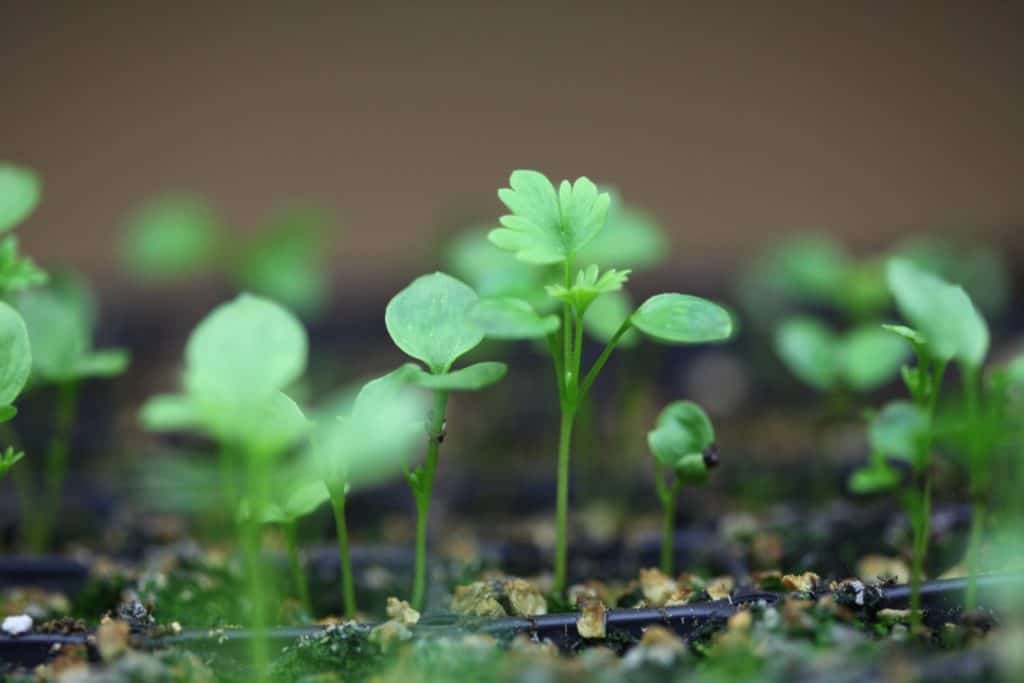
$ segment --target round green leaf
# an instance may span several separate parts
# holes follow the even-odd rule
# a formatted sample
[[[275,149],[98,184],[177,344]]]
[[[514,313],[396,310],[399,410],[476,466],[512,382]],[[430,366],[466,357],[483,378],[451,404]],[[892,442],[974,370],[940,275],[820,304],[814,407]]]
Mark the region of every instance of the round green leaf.
[[[180,196],[162,198],[147,204],[130,217],[127,223],[123,246],[123,257],[128,268],[136,277],[147,280],[164,280],[189,276],[212,266],[217,259],[221,248],[221,225],[213,211],[202,199]]]
[[[37,205],[41,196],[41,182],[37,174],[32,170],[6,162],[0,162],[0,232],[8,230],[22,222],[30,215]]]
[[[471,307],[470,315],[472,320],[482,328],[486,337],[494,339],[528,339],[541,338],[556,331],[561,323],[556,315],[539,315],[530,304],[523,300],[510,298],[483,298]]]
[[[56,288],[28,290],[19,296],[17,304],[26,326],[32,348],[33,367],[32,372],[36,379],[47,382],[56,382],[77,379],[77,363],[89,352],[91,344],[91,334],[88,311],[83,310],[80,300],[66,296]]]
[[[699,455],[703,463],[703,452],[716,441],[711,421],[700,406],[690,401],[678,401],[670,404],[659,414],[655,428],[647,434],[648,444],[653,454],[663,465],[676,469],[681,466],[687,456]]]
[[[896,376],[910,352],[909,346],[902,338],[874,325],[866,325],[857,328],[845,335],[839,349],[839,369],[846,385],[857,391],[871,391],[881,386]]]
[[[21,391],[28,379],[32,364],[31,350],[26,326],[20,315],[9,305],[0,300],[0,406],[6,406],[12,403]]]
[[[389,302],[385,312],[385,323],[392,340],[407,355],[425,362],[434,374],[446,373],[457,358],[477,346],[484,338],[484,330],[469,313],[478,300],[476,293],[467,285],[447,274],[436,272],[416,279]]]
[[[653,338],[670,343],[696,343],[721,341],[729,338],[733,332],[733,322],[731,316],[723,307],[701,298],[683,294],[667,293],[653,296],[642,304],[633,314],[630,319],[633,326]]]
[[[307,339],[305,330],[295,316],[274,302],[247,294],[242,294],[231,302],[217,307],[194,330],[188,341],[186,349],[186,383],[190,394],[203,398],[204,403],[243,403],[264,401],[299,378],[305,369],[307,356]]]
[[[481,362],[461,369],[442,374],[434,374],[426,372],[415,366],[417,371],[410,378],[411,383],[426,389],[446,391],[477,390],[487,387],[501,380],[507,374],[507,365],[500,362]]]
[[[921,445],[928,436],[930,425],[928,417],[921,408],[911,403],[902,401],[895,401],[887,404],[883,410],[871,419],[868,432],[870,445],[874,451],[888,457],[899,458],[916,463],[921,456]]]
[[[775,332],[775,347],[777,354],[793,375],[814,388],[825,391],[835,388],[838,380],[836,361],[839,345],[835,335],[829,328],[816,320],[806,317],[796,317],[784,321]]]

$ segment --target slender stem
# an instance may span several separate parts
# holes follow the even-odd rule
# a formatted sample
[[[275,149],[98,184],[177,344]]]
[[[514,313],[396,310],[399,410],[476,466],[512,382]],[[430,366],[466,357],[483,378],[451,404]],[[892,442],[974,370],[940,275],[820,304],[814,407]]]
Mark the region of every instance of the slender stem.
[[[352,619],[356,617],[357,609],[353,574],[351,562],[345,507],[346,503],[345,493],[336,491],[332,488],[330,492],[331,502],[334,515],[339,556],[339,562],[342,585],[343,612],[347,618]]]
[[[313,615],[306,574],[301,558],[298,541],[297,520],[289,520],[283,525],[283,529],[287,545],[290,569],[293,577],[295,591],[302,607],[308,616],[312,617]]]
[[[27,528],[30,519],[34,518],[35,499],[32,472],[28,462],[24,462],[19,466],[12,468],[11,475],[19,502],[22,531],[22,540],[27,540],[28,535]],[[4,442],[11,445],[15,450],[24,452],[20,438],[10,422],[0,423],[0,438]]]
[[[569,471],[571,440],[576,408],[563,404],[560,427],[558,459],[556,512],[556,545],[555,568],[553,591],[556,595],[562,595],[566,589],[568,544],[568,509],[569,487]]]
[[[75,421],[77,404],[77,383],[73,381],[66,381],[57,386],[54,433],[46,458],[41,499],[45,504],[37,507],[33,516],[26,526],[27,537],[26,543],[31,552],[44,552],[52,540],[52,532],[55,522],[59,518],[73,426]]]
[[[674,572],[675,540],[675,518],[677,506],[677,499],[680,487],[677,481],[670,486],[664,486],[665,494],[662,498],[663,513],[660,563],[661,571],[670,577]]]
[[[262,519],[264,504],[267,496],[268,476],[265,459],[261,457],[253,457],[248,464],[247,473],[247,494],[250,513],[242,523],[241,534],[243,541],[251,613],[249,619],[254,636],[251,641],[250,652],[254,672],[258,681],[268,680],[270,666],[269,641],[267,637],[268,623],[268,606],[273,603],[268,593],[270,588],[266,580],[261,553]]]
[[[411,603],[415,609],[422,610],[425,600],[426,580],[427,543],[429,520],[429,514],[440,444],[444,437],[445,416],[449,395],[447,391],[436,391],[434,395],[435,401],[429,428],[427,457],[424,463],[410,480],[414,495],[417,510],[414,578]]]
[[[596,361],[587,374],[583,381],[579,394],[581,397],[586,395],[601,369],[602,369],[621,338],[628,330],[632,323],[627,319],[622,324],[609,341]]]
[[[968,421],[968,466],[970,495],[972,502],[972,521],[967,550],[968,583],[965,598],[965,608],[972,611],[976,606],[978,558],[981,537],[987,512],[985,498],[988,488],[986,464],[983,460],[983,451],[979,436],[979,375],[977,366],[963,365],[961,375],[966,402]]]
[[[551,333],[547,338],[550,353],[552,357],[558,395],[560,403],[565,402],[565,377],[562,356],[559,346],[559,342],[556,333]]]

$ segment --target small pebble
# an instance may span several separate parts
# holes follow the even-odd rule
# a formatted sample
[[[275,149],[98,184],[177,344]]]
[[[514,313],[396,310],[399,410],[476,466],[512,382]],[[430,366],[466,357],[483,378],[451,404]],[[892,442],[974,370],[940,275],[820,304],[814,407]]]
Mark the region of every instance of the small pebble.
[[[19,636],[32,630],[33,624],[32,616],[24,615],[10,616],[5,618],[0,629],[5,633],[12,636]]]

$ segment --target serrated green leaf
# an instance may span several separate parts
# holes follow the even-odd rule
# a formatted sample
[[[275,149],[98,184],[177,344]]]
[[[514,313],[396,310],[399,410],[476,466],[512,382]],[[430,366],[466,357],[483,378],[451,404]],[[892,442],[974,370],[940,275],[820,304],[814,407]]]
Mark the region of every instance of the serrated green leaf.
[[[899,371],[910,352],[910,348],[904,340],[874,325],[865,325],[854,329],[843,336],[839,349],[838,368],[845,385],[857,391],[871,391],[890,381]]]
[[[305,330],[296,317],[281,306],[269,300],[243,293],[232,301],[216,308],[193,330],[186,347],[186,387],[190,395],[206,404],[233,406],[264,402],[299,378],[305,370],[308,344]]]
[[[703,454],[715,441],[714,429],[709,418],[700,406],[690,401],[678,401],[670,404],[660,413],[657,419],[655,429],[649,432],[647,438],[649,447],[657,460],[665,466],[671,468],[686,479],[687,483],[696,483],[706,477],[707,469]]]
[[[561,324],[557,315],[539,315],[530,304],[523,300],[510,298],[483,298],[471,307],[470,315],[472,320],[483,329],[485,337],[504,340],[542,338],[556,331]]]
[[[884,456],[906,460],[919,466],[922,459],[928,456],[921,451],[929,436],[930,424],[928,416],[919,406],[905,401],[895,401],[887,404],[883,410],[872,418],[869,424],[868,435],[872,450]]]
[[[33,170],[7,162],[0,162],[0,232],[7,231],[24,221],[34,210],[38,204],[41,196],[41,182],[38,176]]]
[[[18,240],[15,235],[7,235],[0,242],[0,294],[8,295],[28,289],[46,284],[48,277],[45,271],[39,268],[31,258],[19,255]]]
[[[0,451],[0,479],[18,462],[24,457],[24,453],[20,451],[16,451],[11,447],[7,447],[6,451]]]
[[[499,190],[499,197],[512,213],[499,219],[503,227],[489,233],[489,239],[500,248],[513,252],[522,261],[538,264],[561,263],[572,257],[596,236],[604,225],[610,200],[606,193],[599,193],[596,186],[587,178],[581,177],[571,184],[566,180],[562,182],[557,192],[550,180],[540,172],[528,170],[516,170],[510,176],[510,187]]]
[[[587,309],[583,321],[586,332],[595,339],[603,343],[608,343],[626,320],[631,316],[634,311],[633,303],[625,289],[599,296]],[[618,347],[631,347],[636,345],[640,338],[634,329],[629,329],[619,338]]]
[[[0,406],[7,406],[12,403],[24,387],[29,377],[32,365],[32,358],[27,327],[18,312],[6,303],[0,301]]]
[[[546,290],[548,295],[562,302],[567,303],[574,307],[579,314],[584,314],[595,299],[601,295],[621,290],[628,278],[630,271],[619,271],[612,269],[600,275],[597,265],[592,265],[579,271],[575,281],[572,286],[568,288],[562,284],[547,285]]]
[[[722,341],[728,339],[733,334],[733,322],[729,313],[723,308],[707,300],[689,295],[669,293],[655,295],[646,301],[629,317],[633,326],[647,335],[664,342],[673,343],[696,343]]]
[[[839,379],[839,370],[837,366],[840,344],[839,340],[831,329],[814,319],[806,317],[795,317],[784,321],[777,329],[775,335],[775,349],[779,357],[794,376],[813,387],[823,391],[830,391],[837,386]]]
[[[980,367],[988,350],[989,336],[987,324],[962,288],[948,283],[905,260],[894,259],[889,262],[887,272],[890,289],[902,314],[926,340],[929,351],[942,360],[954,359],[971,366]]]
[[[185,196],[169,196],[150,201],[127,219],[122,246],[122,255],[126,266],[134,276],[149,281],[162,281],[191,276],[215,265],[220,255],[223,244],[222,225],[211,207],[200,198]]]
[[[476,347],[484,338],[484,330],[469,314],[479,298],[468,285],[444,273],[436,272],[416,279],[389,302],[385,312],[385,321],[388,332],[395,344],[408,355],[426,363],[434,374],[446,373],[458,357]]]
[[[494,384],[502,379],[507,374],[507,365],[500,362],[481,362],[461,369],[441,374],[433,374],[424,371],[417,366],[412,366],[417,370],[410,377],[410,382],[421,388],[444,391],[467,391],[478,390]]]

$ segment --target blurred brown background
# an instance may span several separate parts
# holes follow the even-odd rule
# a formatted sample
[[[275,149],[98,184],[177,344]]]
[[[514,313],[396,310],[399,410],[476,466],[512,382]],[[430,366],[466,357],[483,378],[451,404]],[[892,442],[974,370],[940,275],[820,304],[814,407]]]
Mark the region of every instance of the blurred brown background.
[[[674,235],[676,264],[700,269],[730,264],[789,228],[825,227],[865,247],[920,227],[1010,234],[1024,215],[1021,75],[1023,2],[758,3],[435,2],[305,2],[174,3],[0,2],[0,156],[36,167],[45,177],[47,198],[23,231],[26,250],[46,265],[69,261],[110,287],[120,282],[114,247],[124,214],[143,198],[165,190],[189,190],[209,196],[241,230],[284,199],[312,199],[336,208],[345,223],[335,262],[340,283],[380,289],[434,264],[427,243],[466,215],[498,215],[495,193],[513,167],[536,167],[558,177],[582,174],[621,186],[626,197],[663,217]]]

